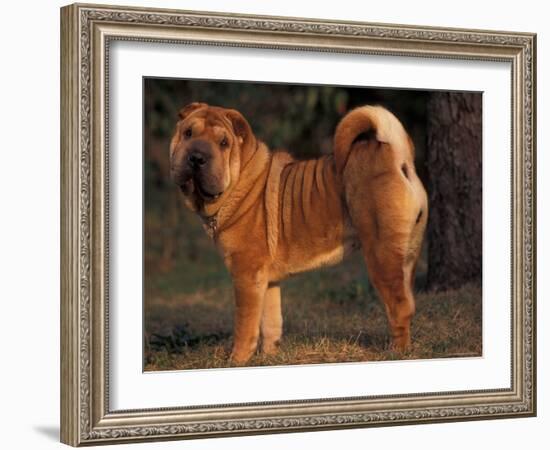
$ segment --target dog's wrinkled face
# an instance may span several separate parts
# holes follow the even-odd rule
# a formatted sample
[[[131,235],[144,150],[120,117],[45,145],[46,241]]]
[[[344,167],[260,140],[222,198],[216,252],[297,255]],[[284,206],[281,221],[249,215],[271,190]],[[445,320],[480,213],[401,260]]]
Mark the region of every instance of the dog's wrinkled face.
[[[209,106],[204,103],[191,103],[180,111],[179,118],[170,146],[170,166],[172,179],[180,188],[186,197],[188,206],[194,210],[201,210],[205,205],[217,202],[236,180],[239,174],[241,148],[250,129],[248,124],[238,111]]]

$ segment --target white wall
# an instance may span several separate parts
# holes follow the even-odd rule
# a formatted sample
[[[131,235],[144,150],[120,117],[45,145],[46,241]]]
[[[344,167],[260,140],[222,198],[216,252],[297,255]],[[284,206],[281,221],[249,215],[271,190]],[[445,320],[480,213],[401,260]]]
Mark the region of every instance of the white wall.
[[[5,2],[2,8],[2,63],[0,89],[0,257],[1,271],[0,298],[6,307],[0,317],[0,368],[0,406],[3,448],[31,448],[42,449],[58,447],[59,387],[59,130],[59,7],[64,3],[57,1]],[[549,15],[542,8],[545,3],[528,0],[520,2],[499,1],[493,4],[468,0],[457,2],[400,1],[368,2],[341,0],[337,2],[232,0],[146,1],[134,0],[131,5],[336,19],[538,32],[538,71],[538,136],[539,212],[538,217],[539,297],[539,417],[535,418],[311,433],[150,444],[143,444],[139,448],[237,449],[274,448],[364,448],[395,447],[461,449],[489,444],[492,448],[513,449],[525,447],[541,448],[550,428],[548,378],[548,343],[550,334],[545,326],[550,309],[545,302],[548,289],[547,276],[549,213],[542,199],[550,186],[550,178],[544,176],[550,163],[548,155],[548,134],[544,126],[550,119],[548,88],[545,82],[550,76],[548,59],[550,32],[545,28]]]

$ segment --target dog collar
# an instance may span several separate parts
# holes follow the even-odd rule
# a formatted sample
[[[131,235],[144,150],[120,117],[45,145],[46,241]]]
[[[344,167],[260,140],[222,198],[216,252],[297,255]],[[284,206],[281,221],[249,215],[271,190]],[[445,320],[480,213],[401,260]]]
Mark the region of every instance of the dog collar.
[[[217,221],[217,212],[216,214],[206,217],[202,217],[203,225],[204,228],[206,232],[210,238],[214,239],[217,231],[218,226]]]

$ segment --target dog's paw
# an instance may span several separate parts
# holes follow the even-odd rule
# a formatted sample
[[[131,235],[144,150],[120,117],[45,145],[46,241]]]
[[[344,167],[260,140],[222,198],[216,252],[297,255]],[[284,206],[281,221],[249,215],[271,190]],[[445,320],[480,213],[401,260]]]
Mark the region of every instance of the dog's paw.
[[[233,366],[244,366],[250,359],[253,353],[253,352],[248,351],[248,352],[241,351],[234,349],[233,350],[229,358],[229,363]]]
[[[404,353],[411,349],[412,346],[410,337],[411,336],[408,335],[404,336],[394,337],[390,345],[390,350],[399,353]]]
[[[275,340],[277,341],[266,342],[265,340],[262,344],[262,348],[261,349],[263,354],[266,355],[271,356],[277,354],[279,350],[280,344],[280,340]]]

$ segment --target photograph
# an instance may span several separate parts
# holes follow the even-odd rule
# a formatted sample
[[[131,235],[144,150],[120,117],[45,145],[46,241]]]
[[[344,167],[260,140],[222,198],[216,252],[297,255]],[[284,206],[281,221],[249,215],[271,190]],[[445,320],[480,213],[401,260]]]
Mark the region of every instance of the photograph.
[[[536,126],[537,34],[527,26],[488,28],[483,21],[465,27],[439,20],[423,26],[421,18],[392,22],[361,16],[292,17],[190,9],[72,4],[60,9],[60,212],[60,441],[72,446],[381,427],[527,417],[537,415],[537,297]]]
[[[222,368],[240,366],[277,366],[421,359],[482,357],[482,92],[424,90],[238,81],[143,77],[143,369],[149,371]]]

